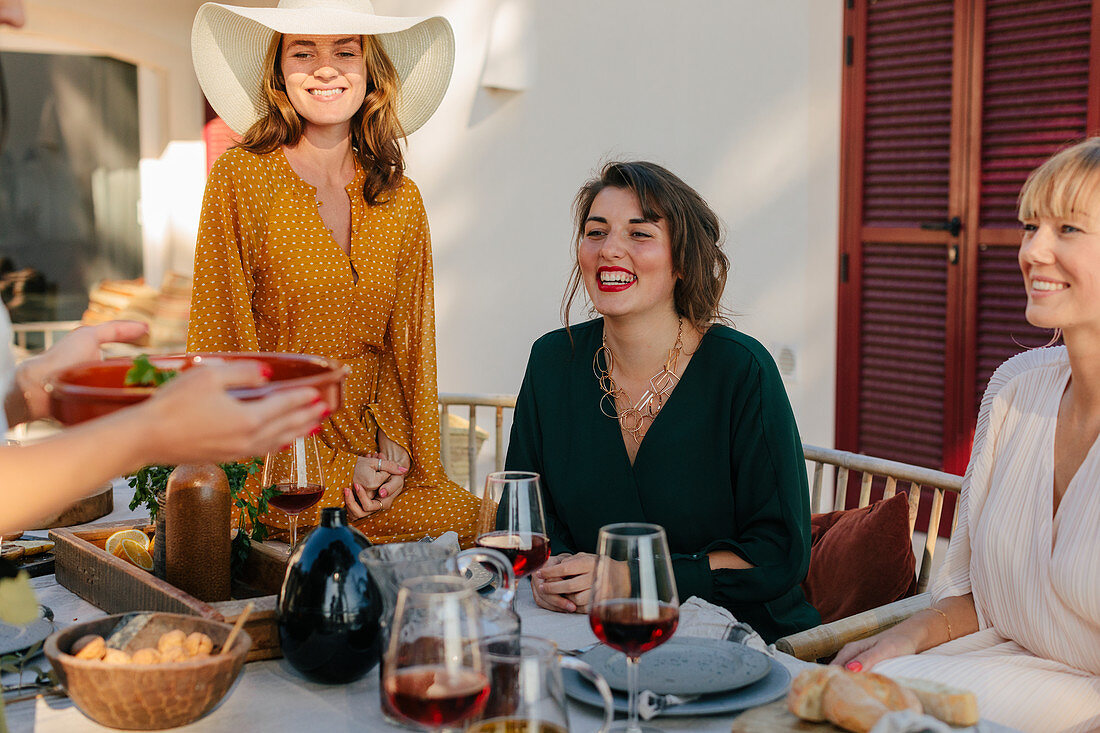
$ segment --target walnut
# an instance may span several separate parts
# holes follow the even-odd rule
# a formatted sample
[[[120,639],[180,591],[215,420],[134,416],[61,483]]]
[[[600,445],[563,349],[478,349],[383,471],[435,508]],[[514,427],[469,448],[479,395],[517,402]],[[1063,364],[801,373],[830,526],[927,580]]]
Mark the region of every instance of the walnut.
[[[106,649],[105,642],[103,637],[91,634],[80,637],[73,645],[70,653],[80,659],[95,660],[103,659]]]
[[[184,650],[191,656],[205,656],[210,654],[213,648],[213,643],[211,638],[206,634],[199,632],[192,632],[186,639],[184,645]]]

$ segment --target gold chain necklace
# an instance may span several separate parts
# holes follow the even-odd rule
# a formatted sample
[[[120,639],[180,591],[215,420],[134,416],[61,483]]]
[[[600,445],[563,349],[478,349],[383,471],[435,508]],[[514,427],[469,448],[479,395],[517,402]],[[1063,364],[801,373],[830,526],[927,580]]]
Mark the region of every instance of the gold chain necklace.
[[[601,412],[607,417],[618,420],[623,432],[631,436],[638,445],[679,380],[675,372],[677,361],[682,349],[682,317],[678,321],[677,337],[662,369],[649,380],[649,387],[634,405],[619,411],[619,403],[630,405],[629,395],[615,383],[612,374],[615,356],[606,343],[606,334],[593,359],[593,371],[603,392],[600,402]]]

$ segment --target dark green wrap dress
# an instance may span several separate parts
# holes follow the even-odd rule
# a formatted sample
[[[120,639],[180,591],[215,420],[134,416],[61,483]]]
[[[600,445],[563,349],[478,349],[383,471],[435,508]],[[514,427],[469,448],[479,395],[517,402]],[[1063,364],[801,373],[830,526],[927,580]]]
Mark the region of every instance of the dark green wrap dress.
[[[535,342],[517,401],[506,463],[509,470],[529,470],[541,473],[552,552],[595,552],[599,527],[618,521],[652,522],[667,531],[680,600],[694,595],[724,607],[758,631],[768,641],[819,624],[819,614],[806,600],[800,587],[809,566],[810,539],[809,502],[805,463],[794,417],[776,365],[764,347],[751,337],[719,324],[711,327],[700,342],[679,383],[648,430],[631,466],[618,422],[600,412],[601,390],[592,368],[593,356],[602,342],[603,320],[597,319],[571,328],[573,342],[563,328],[545,335]],[[706,552],[726,549],[754,564],[752,569],[710,569]]]

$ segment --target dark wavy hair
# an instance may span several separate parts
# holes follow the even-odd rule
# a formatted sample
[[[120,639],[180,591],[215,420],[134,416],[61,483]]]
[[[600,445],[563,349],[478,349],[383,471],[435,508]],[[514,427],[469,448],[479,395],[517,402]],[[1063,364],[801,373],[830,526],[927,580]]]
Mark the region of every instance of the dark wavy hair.
[[[646,161],[610,162],[604,165],[597,176],[586,182],[575,197],[573,205],[574,226],[573,265],[561,307],[562,322],[568,329],[570,309],[583,281],[577,254],[580,243],[584,239],[585,224],[596,196],[607,187],[629,190],[637,196],[644,218],[654,221],[664,218],[670,235],[673,271],[680,276],[674,287],[674,305],[678,314],[702,331],[715,322],[729,323],[729,318],[720,304],[730,265],[729,260],[721,248],[723,233],[719,218],[702,197],[680,178],[662,166]]]
[[[364,200],[371,205],[380,203],[386,194],[400,187],[403,181],[405,164],[399,142],[405,135],[396,113],[396,102],[400,87],[400,81],[394,66],[375,36],[362,36],[362,47],[368,79],[368,90],[363,104],[351,119],[351,143],[353,151],[366,176],[363,188]],[[265,59],[262,86],[268,105],[267,115],[254,123],[244,135],[239,147],[257,154],[268,153],[283,145],[292,145],[298,142],[304,130],[304,122],[287,97],[281,65],[283,35],[276,33],[269,45]]]

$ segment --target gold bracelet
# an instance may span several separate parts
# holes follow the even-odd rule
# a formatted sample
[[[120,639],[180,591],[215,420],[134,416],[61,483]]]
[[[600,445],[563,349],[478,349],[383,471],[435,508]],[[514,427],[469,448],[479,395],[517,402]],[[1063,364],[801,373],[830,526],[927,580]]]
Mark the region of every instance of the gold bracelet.
[[[952,634],[951,625],[949,619],[947,615],[944,611],[933,606],[930,606],[929,609],[930,610],[940,614],[943,618],[947,628],[948,641],[952,641],[954,638]]]

